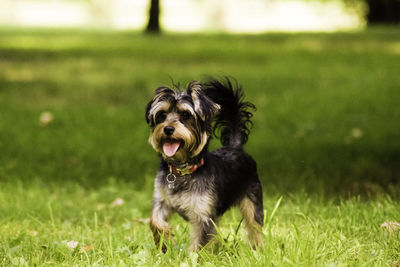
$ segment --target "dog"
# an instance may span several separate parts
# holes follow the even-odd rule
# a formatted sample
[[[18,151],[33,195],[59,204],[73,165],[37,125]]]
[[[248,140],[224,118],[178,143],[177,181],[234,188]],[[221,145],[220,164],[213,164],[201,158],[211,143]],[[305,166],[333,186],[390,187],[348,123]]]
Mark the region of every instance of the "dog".
[[[252,246],[257,247],[262,244],[263,208],[263,201],[262,186],[258,177],[256,163],[254,159],[244,151],[243,146],[247,141],[251,123],[252,111],[256,109],[252,103],[243,101],[244,95],[240,86],[229,78],[221,80],[213,79],[205,83],[194,81],[190,82],[186,90],[181,90],[178,85],[173,89],[165,86],[158,88],[153,99],[148,103],[145,114],[146,120],[151,129],[149,141],[153,148],[161,157],[161,163],[155,180],[150,227],[153,233],[155,244],[159,247],[160,241],[172,237],[169,220],[174,211],[192,224],[191,241],[189,251],[196,251],[205,246],[217,232],[215,226],[221,216],[232,206],[239,206]],[[212,152],[208,152],[208,145],[212,135],[220,136],[222,147]],[[166,253],[166,245],[162,243],[162,251]]]

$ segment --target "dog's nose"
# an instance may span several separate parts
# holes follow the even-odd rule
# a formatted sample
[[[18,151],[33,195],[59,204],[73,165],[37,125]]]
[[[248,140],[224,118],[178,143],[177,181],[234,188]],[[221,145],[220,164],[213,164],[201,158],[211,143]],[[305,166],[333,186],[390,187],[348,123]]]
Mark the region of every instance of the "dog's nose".
[[[167,136],[171,136],[173,133],[175,129],[175,128],[171,126],[167,126],[165,127],[164,128],[164,132]]]

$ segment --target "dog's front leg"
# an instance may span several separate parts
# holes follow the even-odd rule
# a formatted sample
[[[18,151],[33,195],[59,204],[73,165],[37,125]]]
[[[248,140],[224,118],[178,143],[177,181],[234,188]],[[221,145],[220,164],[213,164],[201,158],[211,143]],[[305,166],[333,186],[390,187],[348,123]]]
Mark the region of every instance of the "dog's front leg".
[[[163,201],[157,197],[154,197],[153,204],[152,213],[150,221],[150,227],[153,233],[155,243],[158,248],[161,239],[161,235],[163,235],[164,240],[172,236],[170,227],[168,222],[172,213],[171,208],[166,205],[164,201]],[[165,254],[166,250],[165,244],[163,241],[162,250]]]
[[[189,251],[196,251],[207,244],[215,235],[216,231],[214,223],[216,223],[210,218],[205,218],[194,222],[192,222],[192,227],[193,227],[191,235],[191,244],[189,248]]]

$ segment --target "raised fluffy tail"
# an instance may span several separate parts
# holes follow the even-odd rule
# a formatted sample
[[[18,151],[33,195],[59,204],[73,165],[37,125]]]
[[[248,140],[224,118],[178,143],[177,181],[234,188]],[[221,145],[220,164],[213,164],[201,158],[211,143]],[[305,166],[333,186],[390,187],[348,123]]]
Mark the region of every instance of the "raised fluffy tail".
[[[213,80],[203,84],[203,89],[206,95],[213,101],[221,106],[220,111],[216,117],[215,120],[214,134],[219,137],[223,145],[238,148],[243,146],[247,142],[250,128],[252,124],[251,118],[253,115],[250,110],[255,110],[255,107],[252,103],[243,101],[244,95],[240,85],[239,86],[235,79],[233,84],[227,76],[223,81]]]

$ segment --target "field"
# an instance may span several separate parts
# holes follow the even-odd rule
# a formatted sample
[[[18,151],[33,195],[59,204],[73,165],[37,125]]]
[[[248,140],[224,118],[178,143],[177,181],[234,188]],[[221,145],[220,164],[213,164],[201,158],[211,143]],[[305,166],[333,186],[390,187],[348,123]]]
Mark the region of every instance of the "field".
[[[374,265],[397,266],[400,259],[400,234],[395,223],[399,220],[400,138],[400,28],[376,28],[364,32],[323,34],[208,35],[204,34],[147,36],[134,32],[2,29],[0,37],[0,265],[115,265],[172,266],[237,266],[296,265],[311,266]],[[151,206],[152,184],[159,160],[147,142],[149,129],[144,120],[144,108],[158,86],[181,82],[182,87],[192,79],[203,80],[210,76],[221,77],[225,75],[234,76],[245,89],[247,99],[257,106],[252,130],[246,150],[256,158],[264,190],[265,226],[263,230],[267,245],[256,251],[248,249],[238,213],[234,210],[227,213],[219,226],[219,246],[213,251],[202,251],[188,255],[189,225],[176,215],[172,222],[176,240],[164,256],[153,244],[147,221]],[[220,144],[213,140],[212,149]]]

